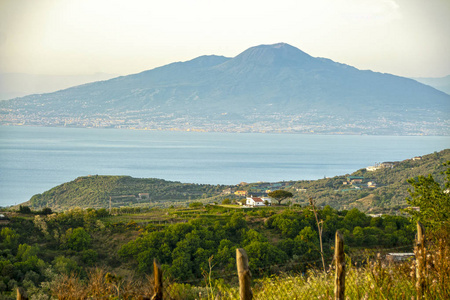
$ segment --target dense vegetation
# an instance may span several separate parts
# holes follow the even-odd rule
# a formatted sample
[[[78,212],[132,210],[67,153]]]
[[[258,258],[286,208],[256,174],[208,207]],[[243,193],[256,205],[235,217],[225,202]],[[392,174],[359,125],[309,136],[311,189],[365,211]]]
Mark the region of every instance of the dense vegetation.
[[[219,185],[193,184],[174,182],[158,179],[146,179],[134,178],[127,176],[96,176],[81,177],[53,188],[41,194],[34,195],[27,204],[34,208],[47,207],[58,210],[70,209],[75,207],[90,208],[104,208],[109,206],[110,197],[112,197],[112,206],[118,206],[147,205],[151,203],[163,201],[172,201],[174,202],[182,200],[207,198],[220,194],[224,187]],[[139,197],[139,194],[149,194],[144,197]]]
[[[157,258],[162,264],[166,276],[177,281],[200,280],[209,263],[211,257],[214,264],[214,270],[220,273],[235,272],[235,248],[242,247],[249,253],[251,269],[256,276],[264,276],[275,263],[280,270],[304,271],[308,268],[316,265],[316,261],[320,256],[318,245],[318,235],[314,216],[309,208],[270,207],[257,209],[247,209],[213,206],[197,207],[192,208],[152,209],[115,209],[112,217],[106,209],[70,210],[63,213],[38,214],[23,208],[26,213],[5,212],[11,220],[0,225],[0,291],[4,296],[13,295],[16,286],[23,286],[31,294],[48,294],[59,281],[61,275],[79,274],[82,279],[90,275],[94,266],[121,277],[142,279],[145,274],[151,274],[153,258]],[[411,245],[414,235],[413,228],[404,216],[386,216],[382,218],[373,218],[355,209],[340,212],[328,206],[319,211],[320,218],[324,220],[324,246],[327,262],[331,261],[333,238],[336,229],[343,231],[348,242],[349,250],[353,248],[378,246],[387,247]]]
[[[168,207],[175,203],[188,205],[193,202],[211,203],[216,202],[221,203],[224,198],[240,201],[244,197],[233,195],[222,195],[223,190],[230,188],[248,191],[249,195],[257,191],[264,191],[269,187],[276,185],[268,183],[254,183],[243,186],[228,186],[172,182],[158,179],[141,179],[124,176],[97,176],[80,177],[71,182],[65,183],[41,194],[34,195],[25,205],[38,209],[49,207],[54,210],[63,210],[76,207],[89,208],[108,208],[110,197],[113,207],[137,206],[156,207]],[[441,173],[446,169],[442,164],[450,159],[450,149],[423,156],[419,161],[410,159],[395,163],[392,168],[384,168],[371,172],[362,169],[350,174],[317,180],[282,182],[283,189],[294,195],[286,201],[304,206],[309,204],[309,198],[315,198],[318,205],[329,205],[336,209],[350,209],[355,207],[364,212],[396,214],[400,208],[407,207],[406,198],[408,194],[408,179],[429,174],[441,182],[444,177]],[[363,177],[365,182],[375,182],[377,186],[372,188],[344,185],[348,176],[356,176]],[[139,197],[141,193],[148,193],[148,197]]]

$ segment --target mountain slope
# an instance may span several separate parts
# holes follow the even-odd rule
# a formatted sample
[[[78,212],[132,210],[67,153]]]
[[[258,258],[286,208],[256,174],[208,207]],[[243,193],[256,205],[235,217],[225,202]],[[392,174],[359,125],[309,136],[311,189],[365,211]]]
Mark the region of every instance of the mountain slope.
[[[3,123],[12,124],[15,119],[28,124],[53,125],[105,126],[142,127],[167,129],[171,128],[234,131],[239,130],[308,132],[312,130],[325,133],[410,134],[449,134],[450,96],[431,87],[413,80],[392,75],[359,70],[353,67],[322,58],[315,58],[290,45],[282,44],[254,46],[233,58],[217,56],[202,56],[190,61],[174,63],[141,73],[75,87],[49,94],[35,95],[0,103],[0,109],[3,114]]]

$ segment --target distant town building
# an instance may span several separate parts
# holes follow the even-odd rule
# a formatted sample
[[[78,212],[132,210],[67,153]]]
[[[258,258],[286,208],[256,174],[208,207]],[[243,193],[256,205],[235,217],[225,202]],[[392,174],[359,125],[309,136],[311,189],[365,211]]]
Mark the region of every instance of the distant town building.
[[[6,216],[4,214],[0,214],[0,224],[8,224],[10,221],[10,219]]]
[[[138,196],[140,199],[148,199],[150,198],[149,193],[139,193]]]
[[[395,166],[396,162],[382,162],[384,163],[376,164],[373,166],[366,167],[366,171],[372,172],[383,168],[393,168]]]
[[[382,217],[384,215],[380,213],[378,214],[367,214],[371,217],[374,218],[378,217]]]
[[[395,162],[384,162],[379,165],[383,168],[393,168],[395,164]]]
[[[373,172],[371,171],[375,171],[379,169],[380,169],[380,167],[376,165],[377,166],[372,166],[366,167],[366,171]]]
[[[234,192],[235,195],[240,196],[247,196],[247,194],[248,192],[244,190],[238,190]]]
[[[347,179],[348,182],[352,184],[355,183],[362,183],[362,182],[364,179],[364,177],[354,176],[348,176]]]
[[[232,188],[229,188],[225,189],[221,192],[224,194],[232,194],[233,193],[233,189]]]

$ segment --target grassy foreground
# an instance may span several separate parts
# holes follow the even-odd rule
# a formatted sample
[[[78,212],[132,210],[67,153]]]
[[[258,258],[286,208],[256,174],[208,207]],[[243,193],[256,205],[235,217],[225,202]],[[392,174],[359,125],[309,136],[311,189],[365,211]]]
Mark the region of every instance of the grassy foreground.
[[[398,264],[390,264],[380,261],[368,262],[364,267],[356,267],[347,256],[347,265],[345,294],[347,299],[417,299],[415,264],[414,260]],[[82,281],[75,276],[63,276],[50,288],[54,297],[60,299],[102,298],[127,299],[135,299],[149,297],[153,294],[152,278],[148,277],[146,281],[125,281],[99,269],[95,269],[89,275],[89,280]],[[325,272],[309,271],[305,274],[281,274],[254,280],[252,288],[254,299],[334,299],[334,271]],[[212,274],[205,272],[205,280],[199,284],[179,283],[165,281],[164,292],[165,299],[239,299],[239,286],[235,284],[225,284],[223,278],[215,279]],[[437,245],[433,246],[428,253],[427,260],[425,299],[450,299],[450,247],[442,242]]]

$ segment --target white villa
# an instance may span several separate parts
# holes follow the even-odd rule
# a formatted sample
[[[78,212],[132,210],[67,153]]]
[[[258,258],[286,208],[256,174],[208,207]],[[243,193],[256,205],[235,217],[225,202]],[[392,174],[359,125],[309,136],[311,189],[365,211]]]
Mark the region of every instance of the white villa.
[[[378,163],[374,166],[365,167],[367,168],[365,169],[370,172],[378,170],[384,168],[393,168],[395,166],[395,162],[385,162],[381,163]]]
[[[271,205],[271,198],[267,197],[247,197],[246,200],[246,206],[254,206],[252,207],[261,206],[265,206],[266,200],[268,203],[268,205]]]

